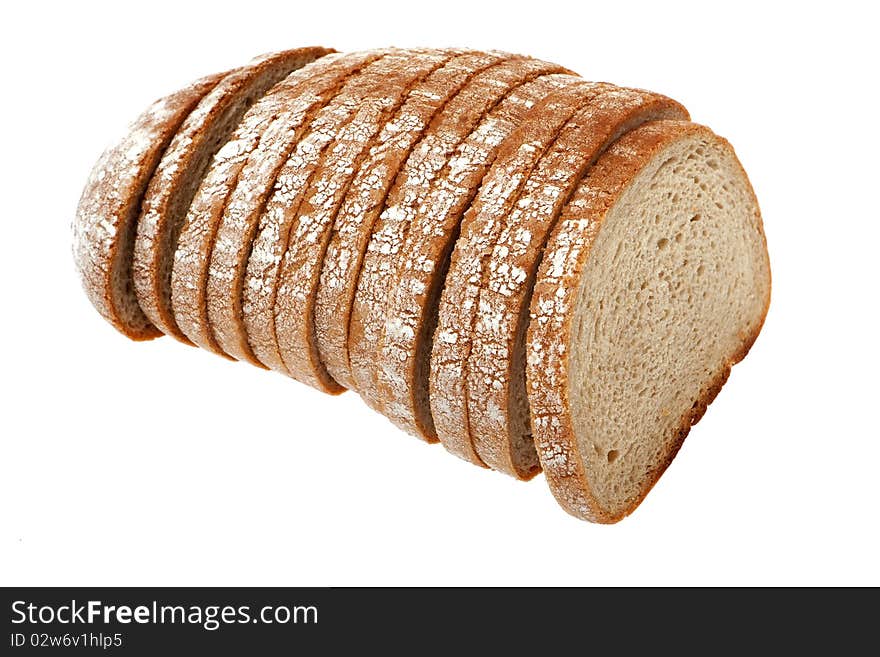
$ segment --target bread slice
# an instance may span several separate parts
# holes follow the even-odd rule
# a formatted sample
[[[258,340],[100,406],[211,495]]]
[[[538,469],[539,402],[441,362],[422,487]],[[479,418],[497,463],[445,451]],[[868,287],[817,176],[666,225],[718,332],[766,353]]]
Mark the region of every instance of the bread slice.
[[[541,469],[531,435],[525,387],[524,345],[530,299],[537,266],[547,238],[565,202],[574,191],[578,182],[605,148],[622,134],[647,121],[662,119],[688,119],[688,112],[674,100],[649,92],[616,88],[600,94],[569,121],[528,179],[513,211],[502,219],[500,233],[483,268],[483,281],[477,301],[478,316],[473,328],[471,349],[467,365],[468,412],[472,442],[481,459],[491,468],[527,480]]]
[[[138,304],[131,279],[131,265],[137,221],[143,196],[164,151],[187,116],[226,73],[201,78],[187,87],[155,102],[129,126],[127,132],[116,144],[104,151],[91,172],[79,202],[73,224],[73,255],[84,290],[97,311],[119,331],[133,340],[147,340],[163,335],[149,320]]]
[[[382,55],[362,52],[345,55],[335,54],[327,55],[290,74],[246,112],[234,135],[216,155],[191,204],[180,233],[172,273],[172,304],[178,328],[195,344],[221,355],[227,355],[216,342],[208,320],[206,289],[211,254],[219,226],[229,199],[240,182],[252,193],[256,185],[262,185],[263,194],[267,194],[277,170],[303,128],[309,124],[315,113],[335,95],[345,80]]]
[[[686,122],[662,121],[645,125],[624,136],[605,153],[582,182],[553,231],[539,269],[533,295],[527,341],[527,386],[535,443],[549,485],[560,504],[577,518],[613,523],[633,511],[674,458],[691,426],[698,421],[727,378],[732,365],[744,357],[761,328],[770,300],[770,269],[758,204],[748,180],[730,145],[706,128]]]
[[[513,131],[521,125],[535,105],[558,89],[573,85],[583,85],[583,81],[573,75],[558,74],[540,77],[517,88],[500,103],[457,149],[437,178],[411,225],[397,255],[398,263],[390,278],[389,296],[384,325],[377,352],[378,364],[377,389],[385,415],[399,427],[429,442],[437,441],[430,409],[428,384],[431,343],[437,315],[437,305],[448,267],[451,250],[459,234],[459,223],[499,150]]]
[[[482,283],[482,268],[492,243],[500,229],[500,222],[513,208],[522,187],[541,156],[549,148],[564,125],[579,108],[589,103],[600,91],[614,89],[612,85],[582,82],[549,95],[534,107],[529,118],[508,137],[494,163],[482,182],[478,194],[462,219],[459,235],[455,243],[439,300],[429,370],[429,397],[433,421],[438,438],[449,452],[477,465],[485,465],[473,446],[469,427],[466,367],[477,310],[476,302]]]
[[[351,184],[338,211],[324,258],[315,304],[314,318],[317,343],[322,361],[331,377],[348,389],[354,386],[348,356],[348,324],[360,269],[375,221],[383,208],[389,190],[400,168],[433,119],[445,106],[474,76],[509,56],[499,53],[469,52],[452,59],[411,91],[405,103],[379,134]]]
[[[349,358],[356,389],[371,408],[383,412],[376,388],[377,365],[376,358],[386,310],[390,276],[397,264],[397,254],[410,224],[428,193],[432,182],[443,168],[458,146],[482,120],[512,89],[542,75],[568,71],[556,65],[526,58],[512,60],[479,74],[454,98],[435,119],[400,171],[387,199],[386,205],[374,227],[364,258],[352,307],[349,329]]]
[[[277,343],[286,368],[292,377],[327,392],[336,392],[343,388],[329,373],[322,361],[318,348],[314,318],[314,306],[325,253],[337,211],[353,178],[382,128],[409,96],[410,89],[422,83],[452,58],[452,53],[439,50],[436,54],[411,57],[405,76],[397,83],[394,76],[389,76],[377,94],[364,97],[353,119],[338,132],[334,145],[320,170],[314,176],[298,210],[298,218],[291,230],[287,250],[282,260],[274,310]]]
[[[454,54],[435,50],[393,50],[349,80],[334,100],[321,110],[280,171],[273,191],[258,219],[250,249],[241,249],[242,258],[220,268],[212,261],[212,272],[219,271],[215,294],[209,277],[209,311],[217,338],[227,351],[239,350],[242,357],[253,358],[271,369],[290,375],[279,348],[276,332],[275,307],[280,285],[281,264],[290,238],[299,222],[299,208],[314,176],[319,175],[324,164],[332,161],[332,148],[340,132],[356,117],[361,106],[367,99],[376,98],[393,90],[396,95],[418,81],[426,69],[430,71]],[[328,382],[327,391],[337,393],[343,389]],[[234,285],[241,292],[236,296]]]
[[[291,72],[329,52],[323,48],[301,48],[260,57],[247,66],[226,76],[205,96],[183,124],[163,156],[145,194],[135,240],[132,273],[135,291],[139,304],[146,315],[157,328],[185,342],[190,342],[177,326],[171,307],[171,272],[180,228],[191,202],[213,156],[233,133],[245,111],[273,85]]]

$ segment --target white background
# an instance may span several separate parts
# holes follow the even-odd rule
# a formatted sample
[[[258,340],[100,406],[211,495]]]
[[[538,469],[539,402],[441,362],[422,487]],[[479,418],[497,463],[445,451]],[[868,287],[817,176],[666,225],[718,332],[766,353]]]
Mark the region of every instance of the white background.
[[[822,9],[799,3],[725,3],[603,3],[359,2],[152,2],[146,3],[11,3],[3,7],[0,184],[2,188],[2,392],[0,478],[0,583],[28,585],[753,584],[880,584],[877,319],[880,230],[876,20],[856,3],[835,2]],[[205,73],[233,67],[264,51],[319,44],[346,50],[383,46],[454,45],[511,50],[557,61],[593,79],[649,88],[673,96],[736,146],[762,203],[774,277],[773,302],[763,333],[653,492],[633,516],[614,526],[589,525],[558,509],[542,478],[524,484],[471,466],[408,437],[366,408],[354,394],[329,398],[289,380],[163,339],[143,344],[130,343],[99,318],[79,288],[70,253],[69,224],[88,171],[105,144],[152,100]]]

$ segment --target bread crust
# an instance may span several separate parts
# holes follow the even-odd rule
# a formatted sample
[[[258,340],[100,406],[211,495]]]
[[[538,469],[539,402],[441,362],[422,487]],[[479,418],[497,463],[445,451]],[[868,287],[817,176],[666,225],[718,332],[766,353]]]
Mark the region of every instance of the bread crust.
[[[253,160],[268,164],[268,159],[260,148],[260,143],[276,145],[279,131],[289,136],[309,120],[338,90],[345,79],[379,56],[366,53],[340,54],[329,54],[294,72],[276,85],[246,113],[234,135],[216,155],[192,203],[179,236],[172,275],[172,304],[178,327],[195,344],[223,356],[229,357],[217,344],[208,318],[206,292],[208,272],[212,249],[225,208],[244,171],[259,184],[265,184],[266,175],[261,169],[253,170]]]
[[[459,233],[459,223],[501,147],[513,131],[522,124],[534,106],[556,90],[583,81],[569,74],[553,74],[539,77],[514,89],[459,146],[434,183],[418,214],[414,218],[398,255],[398,264],[392,277],[384,328],[379,342],[377,387],[385,415],[400,428],[428,442],[438,441],[428,401],[428,369],[425,365],[430,358],[433,325],[436,319],[437,300],[444,281],[450,253]]]
[[[553,145],[541,159],[527,180],[513,211],[502,218],[501,228],[485,263],[477,302],[478,316],[473,326],[472,343],[467,365],[468,413],[472,441],[478,454],[489,467],[521,479],[529,479],[540,470],[539,460],[531,445],[527,455],[518,455],[515,447],[530,431],[528,424],[518,427],[514,406],[518,397],[525,403],[523,351],[530,298],[538,264],[548,236],[566,202],[588,169],[605,149],[621,135],[645,122],[660,119],[689,119],[687,111],[673,100],[650,92],[620,88],[605,90],[575,114],[560,132]]]
[[[389,194],[385,207],[374,226],[362,264],[349,322],[349,358],[355,387],[366,403],[379,412],[383,412],[376,385],[377,370],[376,363],[377,348],[383,327],[389,288],[389,277],[396,267],[398,251],[405,238],[411,221],[417,213],[433,182],[457,147],[483,119],[512,89],[541,74],[563,70],[558,67],[526,58],[516,58],[477,75],[444,109],[435,119],[400,171]]]
[[[386,124],[354,178],[339,209],[325,255],[316,299],[314,316],[317,342],[321,358],[331,377],[348,389],[354,386],[348,355],[348,325],[359,273],[374,223],[384,206],[388,192],[402,165],[433,119],[445,106],[475,75],[500,62],[509,55],[501,53],[468,52],[452,59],[410,92],[409,97],[394,117]]]
[[[573,113],[610,85],[582,82],[549,95],[533,109],[527,120],[507,139],[493,165],[482,181],[479,192],[462,219],[460,235],[454,247],[439,304],[430,362],[430,403],[437,436],[449,452],[476,465],[486,467],[474,447],[469,426],[467,392],[467,363],[478,309],[476,303],[482,281],[482,269],[495,235],[500,229],[500,221],[511,209],[532,169]]]
[[[695,134],[709,135],[723,145],[727,143],[704,127],[685,121],[658,121],[646,124],[624,136],[605,153],[576,191],[553,230],[538,271],[530,306],[530,321],[527,334],[526,375],[533,435],[539,458],[548,483],[556,499],[567,512],[581,519],[603,523],[617,522],[636,508],[672,461],[692,426],[700,419],[727,379],[732,366],[744,358],[757,337],[766,316],[770,299],[769,283],[761,317],[751,334],[743,335],[740,348],[723,363],[703,395],[684,416],[661,465],[645,478],[642,489],[629,507],[616,514],[609,513],[594,496],[578,446],[568,396],[568,357],[580,277],[607,214],[637,174],[662,150],[679,140]]]
[[[175,207],[182,203],[188,207],[190,201],[188,181],[192,178],[200,182],[211,158],[228,135],[215,135],[214,130],[228,121],[236,125],[250,98],[261,96],[280,76],[328,52],[322,48],[306,48],[286,51],[258,57],[247,66],[227,75],[200,102],[183,124],[163,156],[144,196],[141,214],[138,220],[132,270],[134,287],[140,306],[156,327],[186,343],[192,344],[176,325],[171,305],[170,282],[177,236],[183,217],[172,217]]]
[[[316,90],[311,82],[304,84],[300,94],[285,114],[272,124],[262,136],[258,145],[249,156],[224,205],[205,265],[204,313],[213,343],[221,352],[235,359],[243,360],[259,367],[267,367],[253,352],[244,322],[242,307],[247,290],[240,289],[246,276],[248,262],[262,223],[266,222],[267,207],[276,191],[279,176],[289,159],[310,133],[317,118],[324,113],[326,123],[326,108],[369,67],[373,66],[392,51],[385,49],[346,54],[330,94],[312,95]]]
[[[243,349],[245,344],[260,362],[272,369],[290,375],[300,375],[288,370],[278,343],[275,309],[281,287],[282,264],[290,237],[296,241],[300,223],[299,208],[312,181],[326,163],[332,162],[333,154],[327,150],[335,141],[339,132],[358,116],[358,110],[367,99],[383,97],[391,88],[398,95],[423,78],[425,68],[432,70],[437,64],[451,57],[453,53],[434,50],[394,50],[369,66],[349,81],[333,101],[320,111],[312,123],[308,135],[303,138],[291,154],[278,176],[273,193],[262,212],[240,285],[241,296],[233,295],[233,300],[241,299],[240,320],[231,304],[219,306],[229,320],[227,344],[218,336],[225,349]],[[318,387],[328,392],[340,393],[343,388],[331,380],[326,380]],[[303,383],[315,383],[314,379],[303,376]]]
[[[150,321],[140,308],[131,284],[131,264],[137,221],[143,196],[165,150],[182,123],[203,98],[227,73],[204,77],[186,87],[155,102],[132,123],[119,141],[104,151],[92,169],[80,199],[73,223],[73,255],[86,295],[100,314],[121,333],[134,340],[148,340],[164,335]],[[127,284],[120,290],[115,282],[122,278]]]
[[[338,392],[344,389],[328,372],[321,359],[315,334],[314,306],[324,256],[337,211],[354,174],[359,168],[373,141],[389,118],[406,100],[412,87],[419,84],[456,55],[448,50],[411,57],[401,82],[397,84],[393,75],[373,94],[364,96],[354,117],[338,132],[332,148],[322,167],[315,175],[298,209],[298,217],[290,232],[287,249],[282,260],[274,309],[277,344],[286,368],[292,377],[325,392]]]

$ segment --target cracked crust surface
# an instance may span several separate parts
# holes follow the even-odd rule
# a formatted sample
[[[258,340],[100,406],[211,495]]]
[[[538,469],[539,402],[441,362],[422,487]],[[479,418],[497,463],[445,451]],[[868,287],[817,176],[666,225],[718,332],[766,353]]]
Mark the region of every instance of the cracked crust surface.
[[[437,438],[430,410],[428,385],[430,353],[439,295],[444,283],[450,253],[459,233],[459,223],[503,143],[526,118],[534,106],[556,90],[574,84],[583,84],[579,78],[564,73],[539,77],[513,90],[460,145],[436,180],[412,224],[398,254],[398,265],[392,276],[384,329],[379,342],[377,387],[385,414],[400,428],[429,442],[436,442]]]
[[[482,283],[483,264],[503,219],[512,209],[526,180],[539,159],[554,141],[560,130],[576,111],[609,85],[581,81],[568,88],[552,93],[532,109],[531,116],[508,139],[483,181],[480,190],[462,220],[460,235],[454,246],[439,303],[430,364],[429,399],[437,436],[448,451],[474,464],[485,466],[473,443],[469,426],[467,390],[467,361],[470,353],[473,328],[478,313],[477,300]]]
[[[204,317],[213,342],[221,352],[233,358],[246,361],[259,367],[266,367],[252,352],[242,318],[242,286],[254,241],[267,206],[276,191],[279,175],[289,159],[311,132],[316,121],[345,89],[366,69],[374,65],[389,53],[386,49],[346,54],[328,70],[307,83],[285,108],[285,112],[267,128],[256,147],[249,156],[228,196],[219,219],[205,264]]]
[[[172,275],[172,305],[179,328],[195,344],[221,355],[226,355],[215,341],[208,317],[206,291],[211,252],[227,204],[242,177],[264,188],[271,185],[273,155],[282,152],[319,108],[332,98],[347,78],[379,56],[365,53],[335,54],[325,56],[292,73],[279,83],[246,113],[234,135],[216,155],[188,211],[178,242]]]
[[[324,258],[315,305],[315,329],[320,356],[331,377],[348,389],[354,386],[348,355],[348,325],[359,272],[375,220],[384,207],[386,196],[400,168],[433,119],[445,106],[475,75],[510,56],[500,53],[472,52],[455,57],[412,90],[404,104],[382,130],[354,178],[337,213],[331,237]]]
[[[477,303],[478,317],[473,327],[471,348],[467,363],[468,413],[472,442],[481,459],[492,468],[522,479],[530,478],[541,469],[532,441],[525,387],[524,343],[530,298],[536,270],[548,235],[565,203],[582,177],[606,147],[621,135],[647,121],[662,119],[688,119],[687,111],[673,100],[653,93],[623,88],[603,90],[568,121],[526,181],[515,207],[501,221],[498,235],[485,262]]]
[[[616,522],[633,511],[647,494],[676,455],[692,425],[700,419],[725,382],[733,365],[745,356],[760,331],[770,302],[770,275],[760,214],[751,186],[730,145],[704,127],[684,121],[657,121],[638,127],[611,146],[581,182],[553,230],[539,268],[530,307],[530,320],[527,337],[527,385],[535,443],[548,484],[559,503],[574,516],[596,522]],[[582,375],[574,371],[579,345],[587,346],[600,319],[583,316],[591,259],[599,257],[601,237],[608,238],[609,231],[636,230],[641,226],[629,207],[641,208],[640,191],[674,160],[676,145],[698,140],[718,154],[714,164],[726,159],[732,179],[717,188],[697,190],[690,202],[698,203],[705,194],[710,208],[722,208],[720,195],[737,186],[748,208],[744,218],[754,241],[751,278],[756,304],[752,319],[735,328],[729,349],[703,369],[692,405],[689,398],[680,417],[669,416],[669,431],[653,465],[642,472],[632,495],[614,510],[600,499],[598,478],[584,441],[599,441],[600,436],[586,436],[578,428],[580,415],[591,413],[581,399]],[[702,217],[693,208],[676,200],[670,191],[672,207],[685,216],[685,225],[698,227]],[[657,283],[646,281],[640,286],[623,286],[625,293],[647,295]],[[621,463],[626,457],[609,450],[607,463]],[[616,226],[609,227],[609,219],[619,205],[621,214]],[[668,240],[659,240],[653,248],[669,253]],[[655,224],[665,219],[659,213],[647,221]],[[619,238],[631,244],[638,238],[635,234]],[[638,304],[648,308],[651,294]],[[614,339],[621,344],[628,342],[623,334]],[[688,178],[687,184],[696,186],[700,183]],[[636,345],[636,350],[643,353],[646,347]],[[691,350],[691,341],[687,340],[684,348]],[[657,356],[648,354],[652,363]],[[721,300],[727,305],[727,294]]]
[[[407,98],[411,89],[421,83],[456,54],[448,51],[440,51],[435,54],[410,57],[405,75],[398,81],[394,75],[389,75],[382,87],[362,98],[355,116],[339,131],[322,167],[313,178],[299,206],[297,220],[291,229],[286,252],[282,260],[274,309],[277,344],[288,373],[294,378],[326,392],[339,392],[344,388],[332,378],[321,360],[315,333],[314,305],[326,248],[337,211],[354,174],[359,168],[373,141],[391,116]]]
[[[138,304],[131,279],[131,267],[136,229],[142,198],[166,148],[187,116],[226,73],[205,77],[184,88],[155,102],[130,125],[122,138],[114,145],[103,152],[90,174],[79,202],[73,225],[73,256],[86,294],[98,312],[119,331],[133,340],[148,340],[164,334],[149,321]]]
[[[378,412],[383,411],[376,387],[376,354],[383,326],[389,287],[389,277],[396,267],[397,255],[413,217],[417,214],[435,179],[459,145],[493,108],[514,88],[540,75],[566,71],[559,66],[527,58],[518,58],[503,63],[474,77],[466,87],[448,103],[441,114],[437,116],[398,174],[385,206],[373,229],[362,264],[352,308],[349,326],[349,358],[356,389],[365,401]]]
[[[338,134],[355,118],[365,99],[383,96],[389,89],[403,90],[422,78],[421,67],[434,68],[438,57],[445,60],[453,54],[440,51],[405,50],[391,52],[369,66],[349,81],[333,101],[321,110],[312,123],[309,132],[297,145],[278,175],[273,193],[261,214],[240,287],[242,296],[232,295],[241,302],[241,321],[231,312],[229,303],[225,308],[227,318],[235,320],[235,334],[230,333],[230,348],[242,349],[246,345],[259,362],[274,370],[291,375],[285,363],[277,340],[275,310],[280,287],[281,265],[291,234],[295,237],[299,220],[299,208],[313,178],[327,160],[327,148],[334,144]],[[328,380],[327,390],[337,392],[342,389]]]
[[[132,267],[132,279],[139,304],[154,325],[165,333],[192,344],[179,329],[173,315],[171,300],[171,282],[174,254],[181,225],[192,200],[213,156],[232,134],[246,110],[272,86],[292,71],[328,52],[322,48],[303,48],[260,56],[249,65],[227,75],[202,99],[180,128],[162,158],[145,194],[137,227]]]

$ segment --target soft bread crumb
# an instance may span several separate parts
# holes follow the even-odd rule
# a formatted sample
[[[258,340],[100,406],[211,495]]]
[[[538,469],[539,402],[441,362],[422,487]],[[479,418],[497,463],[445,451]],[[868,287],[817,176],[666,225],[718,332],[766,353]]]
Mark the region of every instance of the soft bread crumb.
[[[570,512],[590,520],[616,521],[635,508],[675,455],[691,425],[697,421],[726,378],[731,365],[744,355],[762,325],[769,300],[770,274],[759,211],[751,188],[731,148],[707,129],[681,122],[656,122],[633,132],[615,145],[584,181],[554,234],[542,264],[532,308],[528,350],[529,389],[536,443],[553,492]]]

